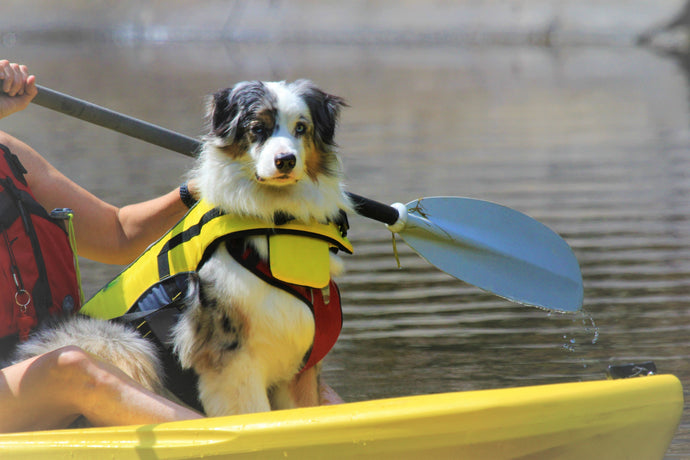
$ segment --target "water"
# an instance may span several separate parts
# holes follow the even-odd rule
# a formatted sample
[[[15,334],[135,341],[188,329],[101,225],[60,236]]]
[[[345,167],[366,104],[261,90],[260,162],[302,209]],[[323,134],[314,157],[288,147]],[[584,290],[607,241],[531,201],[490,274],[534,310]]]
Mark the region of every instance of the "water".
[[[653,360],[661,372],[676,374],[690,391],[690,217],[690,117],[687,67],[674,58],[631,47],[591,47],[551,48],[510,46],[369,46],[285,44],[182,43],[117,47],[114,43],[38,44],[0,48],[5,57],[29,63],[42,84],[193,136],[202,133],[203,95],[240,80],[311,78],[324,88],[348,100],[338,134],[350,191],[385,202],[406,202],[422,196],[446,195],[467,196],[498,202],[528,214],[559,232],[572,246],[582,268],[585,286],[585,312],[575,315],[564,315],[512,304],[438,272],[398,240],[400,268],[396,264],[389,232],[380,224],[352,215],[351,238],[357,253],[347,259],[348,273],[339,281],[344,300],[345,321],[342,336],[326,363],[325,379],[347,400],[600,379],[609,365]],[[33,106],[24,113],[0,122],[0,127],[28,141],[70,177],[116,205],[164,193],[179,183],[191,160]],[[667,458],[690,456],[690,415],[685,415]],[[84,262],[86,290],[93,292],[118,270]]]

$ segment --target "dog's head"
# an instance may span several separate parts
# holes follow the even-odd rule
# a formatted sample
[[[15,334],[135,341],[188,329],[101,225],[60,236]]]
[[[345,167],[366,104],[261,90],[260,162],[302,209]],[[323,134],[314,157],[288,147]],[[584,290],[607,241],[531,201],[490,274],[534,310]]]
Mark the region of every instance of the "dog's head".
[[[325,93],[308,80],[299,80],[292,83],[278,82],[243,82],[214,94],[209,105],[209,130],[196,174],[202,196],[229,212],[240,212],[262,216],[271,215],[277,211],[289,213],[301,218],[322,220],[331,217],[339,209],[349,207],[342,191],[341,182],[342,173],[339,159],[335,151],[334,133],[341,107],[345,105],[341,98]]]

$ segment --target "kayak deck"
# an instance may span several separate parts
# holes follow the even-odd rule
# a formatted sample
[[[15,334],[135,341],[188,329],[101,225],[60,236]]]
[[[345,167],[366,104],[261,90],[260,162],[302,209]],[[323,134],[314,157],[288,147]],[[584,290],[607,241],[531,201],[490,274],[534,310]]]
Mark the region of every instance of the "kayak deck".
[[[48,431],[0,435],[0,451],[3,459],[90,459],[95,458],[138,459],[226,458],[234,454],[238,458],[461,458],[484,459],[531,458],[575,459],[592,458],[621,459],[662,459],[677,428],[684,407],[681,382],[671,374],[628,379],[571,383],[405,397],[292,410],[149,425]]]

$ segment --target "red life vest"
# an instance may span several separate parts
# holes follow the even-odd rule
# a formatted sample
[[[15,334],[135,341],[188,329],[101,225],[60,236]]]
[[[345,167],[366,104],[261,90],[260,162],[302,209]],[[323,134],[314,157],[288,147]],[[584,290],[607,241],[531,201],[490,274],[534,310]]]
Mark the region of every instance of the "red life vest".
[[[51,218],[50,214],[36,201],[24,177],[27,172],[16,156],[5,146],[0,144],[0,338],[25,340],[32,329],[45,319],[65,313],[76,313],[80,307],[80,297],[73,252],[70,246],[68,235],[61,221]]]

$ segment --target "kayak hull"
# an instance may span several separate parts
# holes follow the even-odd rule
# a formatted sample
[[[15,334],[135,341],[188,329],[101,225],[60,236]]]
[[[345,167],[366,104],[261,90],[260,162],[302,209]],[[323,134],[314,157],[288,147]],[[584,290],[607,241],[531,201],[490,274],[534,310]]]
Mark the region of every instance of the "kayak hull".
[[[237,458],[449,458],[496,459],[521,458],[575,459],[592,458],[621,459],[662,459],[676,431],[684,407],[681,382],[671,374],[628,379],[571,383],[405,397],[293,410],[150,425],[33,432],[0,435],[0,454],[3,459],[88,459],[97,458],[140,459],[227,458],[233,454]]]

